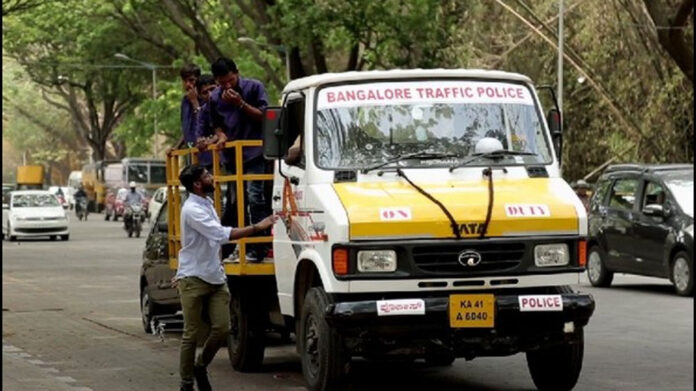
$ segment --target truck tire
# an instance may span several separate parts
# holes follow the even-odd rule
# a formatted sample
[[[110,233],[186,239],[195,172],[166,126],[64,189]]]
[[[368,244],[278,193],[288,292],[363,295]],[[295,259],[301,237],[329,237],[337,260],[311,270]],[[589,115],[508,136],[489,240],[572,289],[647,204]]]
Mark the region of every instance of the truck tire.
[[[598,287],[609,287],[613,279],[613,272],[608,270],[605,265],[605,257],[603,251],[596,245],[590,248],[587,258],[587,273],[588,279],[593,286]]]
[[[265,335],[264,324],[262,314],[254,311],[251,305],[242,312],[242,302],[240,293],[235,290],[231,290],[230,307],[230,331],[228,335],[227,346],[229,359],[232,366],[235,370],[242,372],[251,372],[258,371],[262,365],[265,349]]]
[[[676,293],[681,296],[689,296],[693,295],[693,287],[694,283],[693,272],[693,262],[691,262],[688,254],[684,251],[678,251],[675,255],[670,265],[670,278],[674,285]]]
[[[577,338],[572,343],[568,342],[560,345],[534,351],[530,351],[526,353],[528,368],[533,381],[539,391],[570,391],[576,384],[581,371],[584,349],[584,341],[583,330],[581,327],[576,333]]]
[[[303,375],[310,391],[316,391],[337,390],[341,389],[344,378],[348,370],[350,359],[346,353],[341,336],[335,329],[331,329],[325,319],[325,310],[329,304],[328,298],[323,288],[315,287],[307,292],[301,314],[299,343]]]
[[[141,291],[140,303],[141,305],[141,318],[143,326],[144,331],[149,334],[152,333],[151,322],[152,318],[157,314],[157,308],[155,304],[150,299],[149,295],[147,291],[148,287],[146,285]]]

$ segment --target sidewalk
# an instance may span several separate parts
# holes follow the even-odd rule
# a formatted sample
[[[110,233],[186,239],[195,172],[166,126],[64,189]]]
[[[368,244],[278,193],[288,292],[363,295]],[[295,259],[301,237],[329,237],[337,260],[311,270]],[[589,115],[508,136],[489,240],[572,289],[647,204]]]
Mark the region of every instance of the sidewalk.
[[[37,391],[92,391],[87,387],[74,387],[69,384],[73,379],[69,377],[61,376],[57,369],[48,367],[42,367],[40,361],[33,359],[30,355],[11,345],[7,345],[3,340],[2,367],[3,372],[2,379],[2,391],[24,391],[28,390]]]

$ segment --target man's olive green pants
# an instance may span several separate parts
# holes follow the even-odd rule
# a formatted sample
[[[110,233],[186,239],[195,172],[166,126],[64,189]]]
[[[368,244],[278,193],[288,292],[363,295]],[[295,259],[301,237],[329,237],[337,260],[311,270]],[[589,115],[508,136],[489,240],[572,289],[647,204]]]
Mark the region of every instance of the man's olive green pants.
[[[186,277],[178,280],[178,289],[184,317],[184,329],[181,341],[180,356],[180,376],[183,381],[193,381],[193,371],[194,363],[199,366],[207,366],[213,359],[215,355],[227,337],[229,331],[230,321],[229,305],[230,301],[230,294],[226,284],[216,285],[210,284],[196,277]],[[201,353],[196,360],[196,348],[200,333],[207,330],[206,320],[203,315],[205,311],[210,322],[210,332],[203,346]]]

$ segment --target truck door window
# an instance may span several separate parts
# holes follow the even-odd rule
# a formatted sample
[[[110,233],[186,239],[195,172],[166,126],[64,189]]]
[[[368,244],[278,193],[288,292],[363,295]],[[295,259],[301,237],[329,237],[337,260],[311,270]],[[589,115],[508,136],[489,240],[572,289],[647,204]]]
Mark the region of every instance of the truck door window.
[[[304,146],[304,141],[302,136],[304,131],[305,103],[305,99],[294,99],[286,104],[285,113],[288,117],[286,123],[289,128],[285,130],[290,134],[290,140],[293,140],[293,144],[287,154],[285,162],[289,165],[294,165],[303,168],[305,167]],[[299,148],[299,152],[294,149]]]
[[[638,179],[617,179],[612,188],[610,197],[609,206],[614,208],[632,210],[635,203],[636,192],[638,187]]]

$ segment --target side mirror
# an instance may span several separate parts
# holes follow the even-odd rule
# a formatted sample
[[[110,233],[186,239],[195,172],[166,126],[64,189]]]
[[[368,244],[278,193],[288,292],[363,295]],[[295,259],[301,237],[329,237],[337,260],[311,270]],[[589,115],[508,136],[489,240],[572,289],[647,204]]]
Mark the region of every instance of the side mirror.
[[[662,205],[658,204],[648,204],[650,205],[646,205],[642,210],[642,213],[648,216],[659,217],[665,217],[667,214],[665,210]]]
[[[555,151],[559,161],[561,160],[562,146],[562,117],[560,111],[554,108],[555,109],[550,109],[547,115],[547,121],[551,135],[554,146]]]
[[[271,160],[282,158],[287,148],[286,136],[285,135],[281,126],[280,127],[281,107],[267,107],[265,111],[262,123],[263,139],[263,154],[266,159]]]

